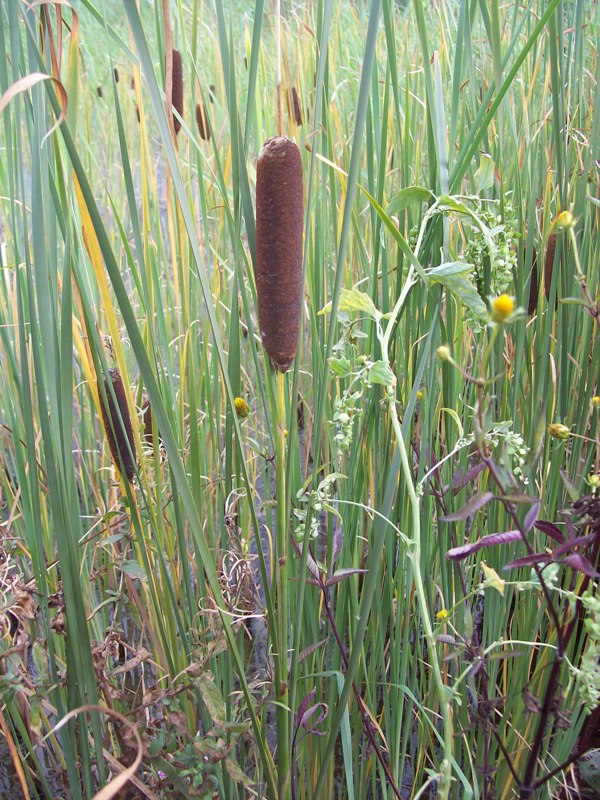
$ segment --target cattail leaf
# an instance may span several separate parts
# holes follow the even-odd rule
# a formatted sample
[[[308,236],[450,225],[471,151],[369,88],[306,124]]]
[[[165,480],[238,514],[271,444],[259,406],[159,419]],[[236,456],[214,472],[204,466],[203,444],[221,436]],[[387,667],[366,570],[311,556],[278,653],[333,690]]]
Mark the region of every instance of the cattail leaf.
[[[265,142],[258,159],[256,186],[256,229],[258,314],[263,344],[274,368],[282,372],[289,369],[296,355],[299,336],[302,301],[303,219],[303,198],[302,161],[297,145],[286,137],[273,137]]]
[[[462,521],[473,515],[482,508],[494,498],[494,493],[487,491],[489,492],[478,493],[474,496],[457,511],[440,519],[445,522]]]
[[[510,531],[494,533],[486,536],[477,541],[453,548],[446,552],[446,558],[453,560],[462,560],[485,547],[509,543],[521,540],[522,536],[519,530],[514,530]]]

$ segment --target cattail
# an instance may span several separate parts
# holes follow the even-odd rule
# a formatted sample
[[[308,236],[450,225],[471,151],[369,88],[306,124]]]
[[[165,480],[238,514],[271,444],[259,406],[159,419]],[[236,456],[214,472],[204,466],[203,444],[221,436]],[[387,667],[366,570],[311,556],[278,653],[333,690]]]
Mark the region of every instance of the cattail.
[[[215,86],[216,85],[212,84],[209,87],[209,98],[211,103],[214,103],[215,99]]]
[[[152,419],[152,410],[150,402],[148,398],[146,398],[142,406],[143,415],[142,415],[144,430],[144,440],[149,447],[153,447]]]
[[[532,247],[532,263],[529,294],[528,309],[528,315],[531,315],[535,313],[537,306],[539,284],[538,280],[537,257],[537,252],[535,247]],[[524,252],[524,258],[525,256],[525,250]]]
[[[256,199],[257,283],[259,323],[264,347],[275,369],[284,372],[289,369],[296,355],[299,335],[302,298],[303,206],[302,164],[299,149],[290,139],[279,136],[267,140],[260,153],[257,166]]]
[[[196,120],[200,138],[206,141],[210,140],[210,128],[208,122],[206,107],[204,103],[198,103],[196,106]]]
[[[101,86],[98,86],[97,89],[97,94],[99,98],[102,98],[103,96],[103,91]]]
[[[172,106],[178,113],[180,117],[183,117],[183,68],[181,55],[178,50],[173,49],[172,54]],[[177,135],[181,128],[181,122],[173,113],[173,123],[175,132]]]
[[[545,259],[544,270],[544,285],[546,297],[549,300],[552,278],[553,270],[557,235],[552,233],[548,240]]]
[[[113,69],[114,79],[116,83],[119,83],[119,73],[117,68],[115,66]]]
[[[130,87],[131,89],[135,89],[135,78],[133,74],[132,75],[130,81]]]
[[[140,110],[138,105],[136,103],[136,115],[138,123],[142,122],[141,121]]]
[[[290,119],[293,119],[297,126],[301,126],[303,123],[302,113],[298,91],[294,85],[288,92],[288,110]]]
[[[100,392],[100,403],[104,426],[113,462],[120,472],[131,482],[135,474],[136,450],[131,420],[122,379],[117,368],[109,370],[110,379],[116,400],[116,406],[111,393],[109,381],[104,379],[104,388],[106,401]]]

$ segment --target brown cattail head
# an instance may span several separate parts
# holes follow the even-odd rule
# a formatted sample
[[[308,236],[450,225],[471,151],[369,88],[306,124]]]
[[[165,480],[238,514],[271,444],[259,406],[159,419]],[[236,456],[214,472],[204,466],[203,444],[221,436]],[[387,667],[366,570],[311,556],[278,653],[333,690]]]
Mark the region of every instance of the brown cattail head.
[[[303,123],[302,113],[298,91],[294,85],[288,92],[288,110],[290,119],[293,119],[296,125],[301,126]]]
[[[103,91],[101,86],[98,86],[97,89],[97,94],[99,98],[102,98],[103,96]]]
[[[215,99],[215,86],[216,85],[212,84],[209,87],[209,98],[211,103],[214,103]]]
[[[196,106],[196,120],[200,138],[207,141],[210,140],[210,128],[208,122],[206,107],[204,103],[198,103]]]
[[[143,404],[142,410],[143,412],[144,440],[149,447],[153,447],[152,420],[152,410],[150,402],[148,398],[146,398]]]
[[[183,69],[181,53],[177,50],[173,49],[172,56],[172,104],[174,108],[178,113],[180,117],[183,117]],[[173,113],[173,123],[176,135],[181,128],[181,122]]]
[[[535,246],[532,249],[532,263],[529,294],[528,309],[528,315],[530,316],[536,312],[539,286],[537,263],[537,252]],[[522,256],[525,258],[525,249]]]
[[[104,389],[106,396],[106,402],[100,391],[100,403],[104,426],[113,462],[120,472],[131,482],[135,474],[136,450],[131,421],[124,386],[117,368],[109,370],[110,378],[116,400],[116,406],[111,393],[109,381],[104,379]]]
[[[119,83],[119,73],[117,68],[115,66],[113,69],[114,79],[116,83]]]
[[[267,140],[260,153],[257,166],[256,201],[257,281],[259,323],[264,347],[275,369],[284,372],[289,369],[296,355],[299,335],[302,300],[303,206],[302,162],[298,146],[287,138],[278,136]]]
[[[546,297],[549,300],[554,264],[557,234],[553,234],[548,238],[544,267],[544,286]]]

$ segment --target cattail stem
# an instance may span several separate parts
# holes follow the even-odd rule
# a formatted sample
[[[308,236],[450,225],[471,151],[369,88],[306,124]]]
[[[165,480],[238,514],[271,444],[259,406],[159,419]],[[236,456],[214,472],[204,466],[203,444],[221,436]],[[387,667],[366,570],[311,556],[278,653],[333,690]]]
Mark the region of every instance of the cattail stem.
[[[282,59],[281,52],[281,9],[280,0],[275,0],[276,32],[276,74],[277,96],[277,129],[279,137],[283,135],[283,118],[282,95],[282,87],[281,64]]]
[[[289,633],[288,582],[288,518],[286,498],[286,442],[287,436],[286,423],[285,384],[284,372],[276,371],[277,388],[276,405],[276,544],[275,552],[276,598],[275,614],[278,633],[278,653],[274,654],[275,671],[276,727],[278,778],[278,797],[283,800],[289,797],[291,792],[289,751],[290,733],[290,718],[288,676],[288,637]]]

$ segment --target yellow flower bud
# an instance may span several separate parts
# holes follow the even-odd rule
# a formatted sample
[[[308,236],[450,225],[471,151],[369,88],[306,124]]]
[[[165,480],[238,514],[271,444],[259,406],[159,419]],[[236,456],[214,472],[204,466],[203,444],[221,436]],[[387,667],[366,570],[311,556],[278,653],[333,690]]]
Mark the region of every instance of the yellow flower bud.
[[[592,397],[591,401],[592,405],[594,408],[598,408],[600,405],[600,396],[597,395]]]
[[[245,399],[239,397],[235,397],[234,402],[235,410],[238,418],[243,419],[247,418],[249,415],[250,409],[248,404]]]
[[[587,479],[587,482],[594,492],[600,488],[600,474],[590,474]]]
[[[570,429],[562,423],[554,423],[548,426],[548,432],[551,437],[561,439],[567,439],[570,437],[571,433]]]
[[[422,399],[423,395],[423,391],[419,390],[416,394],[416,399],[418,400]]]
[[[571,211],[566,210],[559,213],[556,218],[556,222],[558,226],[562,229],[567,229],[573,227],[575,224],[575,220]]]
[[[445,609],[440,609],[436,614],[436,619],[439,621],[443,621],[447,619],[449,615],[449,612]]]
[[[450,348],[446,345],[440,345],[436,350],[436,354],[438,358],[442,361],[451,361],[452,359]]]
[[[513,298],[504,292],[492,301],[492,317],[495,322],[502,323],[511,316],[515,309],[515,303]]]

